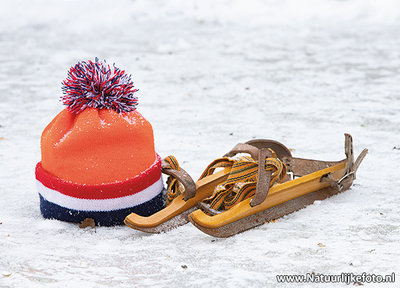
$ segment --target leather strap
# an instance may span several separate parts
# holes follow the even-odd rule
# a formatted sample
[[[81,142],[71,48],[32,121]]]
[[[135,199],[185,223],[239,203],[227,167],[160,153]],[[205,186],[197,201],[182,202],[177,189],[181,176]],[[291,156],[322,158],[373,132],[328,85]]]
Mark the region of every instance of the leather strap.
[[[175,178],[182,184],[185,190],[184,191],[184,200],[186,201],[189,199],[194,197],[196,193],[196,185],[192,178],[184,169],[179,167],[179,171],[171,167],[170,163],[169,163],[164,159],[161,160],[161,165],[162,171],[163,173]]]
[[[258,166],[258,174],[256,187],[256,191],[254,196],[250,203],[251,206],[253,207],[262,203],[266,198],[268,194],[270,186],[272,171],[266,171],[265,169],[266,161],[265,163],[266,158],[272,157],[272,152],[267,148],[258,148],[250,144],[238,143],[231,151],[224,155],[224,157],[232,157],[240,153],[246,153],[250,154],[252,158],[259,161]]]
[[[355,174],[359,167],[361,163],[367,154],[368,153],[368,149],[365,148],[360,154],[357,158],[353,166],[354,175],[354,179],[356,178],[356,174]]]
[[[210,205],[203,202],[199,202],[197,205],[197,207],[203,211],[207,212],[208,214],[213,216],[218,214],[222,213],[222,211],[218,211],[210,207]]]
[[[346,164],[346,169],[345,174],[348,174],[352,172],[353,168],[354,160],[353,147],[353,143],[352,136],[349,134],[345,133],[345,146]]]
[[[248,141],[245,143],[256,147],[257,148],[261,149],[262,148],[270,148],[275,152],[279,159],[287,158],[291,158],[292,156],[290,150],[286,146],[279,142],[274,140],[264,139],[253,139]]]
[[[365,157],[368,152],[368,149],[364,149],[357,158],[354,163],[353,143],[352,138],[350,134],[345,134],[345,149],[346,159],[344,160],[346,164],[345,168],[345,172],[342,178],[338,180],[333,179],[330,173],[322,176],[320,180],[322,182],[327,182],[333,187],[341,191],[343,188],[345,183],[350,181],[350,184],[356,177],[356,173],[362,161]]]
[[[232,157],[240,153],[246,153],[250,154],[253,159],[257,160],[259,156],[259,149],[249,144],[239,143],[230,151],[223,156],[224,157]]]
[[[266,171],[265,167],[266,165],[266,158],[272,157],[272,154],[270,150],[266,148],[262,148],[260,149],[259,150],[259,154],[258,159],[259,157],[258,170],[258,174],[255,194],[250,203],[251,206],[253,207],[262,203],[266,198],[268,194],[269,190],[272,172],[273,171]]]

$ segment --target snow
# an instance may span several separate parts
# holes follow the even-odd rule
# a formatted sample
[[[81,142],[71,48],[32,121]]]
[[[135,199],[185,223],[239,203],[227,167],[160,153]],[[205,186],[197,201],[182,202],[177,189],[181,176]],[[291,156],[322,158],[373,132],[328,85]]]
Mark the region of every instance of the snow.
[[[394,0],[370,1],[357,0],[341,1],[292,0],[204,1],[41,1],[0,1],[0,206],[0,287],[285,287],[298,287],[298,284],[277,284],[276,274],[303,274],[308,273],[339,274],[343,272],[386,274],[400,273],[400,180],[399,176],[400,160],[400,3]],[[271,223],[227,239],[215,239],[202,233],[189,224],[164,234],[150,235],[135,231],[125,226],[108,228],[103,227],[80,229],[76,225],[41,218],[34,177],[34,166],[40,159],[40,135],[44,128],[61,109],[61,84],[69,67],[80,60],[93,59],[97,56],[131,73],[140,97],[138,109],[153,125],[157,152],[162,156],[173,154],[190,174],[197,178],[209,162],[225,153],[237,143],[256,138],[275,139],[294,149],[294,156],[324,160],[338,160],[344,157],[344,132],[352,133],[356,154],[366,147],[369,153],[360,167],[355,184],[352,189]],[[382,287],[382,284],[365,284],[364,287]],[[317,287],[309,283],[300,287]]]

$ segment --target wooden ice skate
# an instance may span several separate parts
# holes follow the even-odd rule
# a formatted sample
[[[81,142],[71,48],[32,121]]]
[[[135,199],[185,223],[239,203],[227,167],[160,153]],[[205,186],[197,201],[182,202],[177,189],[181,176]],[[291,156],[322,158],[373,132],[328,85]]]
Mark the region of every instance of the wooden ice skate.
[[[198,209],[197,204],[212,195],[216,186],[224,182],[230,173],[231,168],[221,166],[208,169],[209,175],[202,175],[201,179],[195,183],[189,175],[180,167],[175,158],[170,156],[162,161],[162,172],[170,176],[168,183],[168,190],[175,194],[166,207],[153,215],[146,217],[132,213],[126,217],[124,223],[128,226],[134,229],[150,233],[157,233],[164,232],[185,224],[189,222],[188,215],[192,212]],[[238,146],[229,153],[233,154],[247,152],[248,148],[243,150],[243,145],[254,148],[249,153],[256,153],[252,157],[257,157],[258,148],[272,148],[281,157],[291,157],[290,151],[283,145],[277,141],[269,140],[253,140],[243,144]],[[216,168],[222,168],[222,170],[214,173]],[[209,167],[213,166],[211,162]]]
[[[200,203],[200,208],[189,215],[189,219],[193,225],[205,233],[217,237],[228,237],[260,225],[301,209],[317,200],[321,200],[346,190],[351,186],[353,181],[356,177],[356,172],[361,162],[367,153],[365,148],[354,163],[352,139],[351,135],[345,133],[345,147],[346,159],[334,162],[304,159],[287,156],[280,159],[286,164],[287,170],[293,174],[293,180],[275,184],[270,188],[271,171],[263,169],[258,169],[258,179],[253,197],[242,200],[225,211],[221,211],[211,208],[209,204]],[[260,149],[258,155],[259,167],[265,166],[265,160],[269,155],[265,149]],[[218,195],[215,195],[213,204]]]

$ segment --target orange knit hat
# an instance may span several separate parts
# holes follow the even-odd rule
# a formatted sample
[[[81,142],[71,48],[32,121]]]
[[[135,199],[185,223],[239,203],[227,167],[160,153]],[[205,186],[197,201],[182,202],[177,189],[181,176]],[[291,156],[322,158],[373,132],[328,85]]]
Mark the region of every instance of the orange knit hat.
[[[123,181],[138,175],[149,167],[156,160],[153,138],[153,133],[151,125],[139,112],[135,111],[120,114],[110,109],[102,109],[89,108],[76,115],[66,109],[59,113],[43,132],[41,140],[42,156],[42,167],[50,173],[68,181],[79,184],[97,185]]]
[[[97,224],[109,226],[122,223],[125,216],[132,212],[144,215],[150,215],[161,209],[164,205],[160,158],[155,152],[152,126],[136,109],[137,101],[134,87],[130,77],[117,68],[100,61],[96,58],[95,62],[80,62],[70,69],[68,77],[63,83],[64,95],[61,100],[68,107],[59,113],[43,131],[41,141],[42,161],[36,166],[36,175],[41,203],[41,212],[45,218],[53,218],[71,222],[79,222],[87,218],[93,218]]]

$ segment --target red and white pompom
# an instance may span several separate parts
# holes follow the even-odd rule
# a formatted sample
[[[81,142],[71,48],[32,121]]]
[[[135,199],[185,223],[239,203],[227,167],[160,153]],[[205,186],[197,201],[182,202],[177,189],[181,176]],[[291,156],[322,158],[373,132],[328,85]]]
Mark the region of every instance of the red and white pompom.
[[[67,105],[67,109],[72,112],[77,113],[81,112],[89,107],[100,109],[112,109],[119,113],[124,112],[129,112],[135,110],[138,103],[138,98],[133,94],[139,90],[135,89],[130,75],[127,75],[124,70],[121,70],[113,65],[112,67],[104,61],[100,61],[96,57],[95,62],[89,61],[85,61],[79,62],[69,70],[67,79],[62,82],[63,85],[62,90],[64,95],[61,98],[63,104]]]

